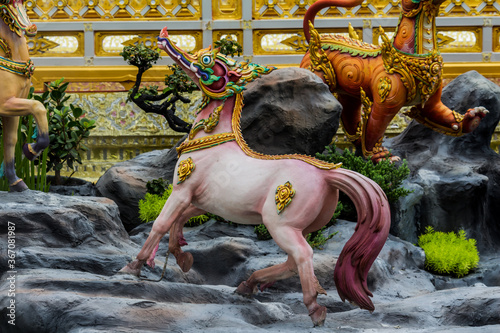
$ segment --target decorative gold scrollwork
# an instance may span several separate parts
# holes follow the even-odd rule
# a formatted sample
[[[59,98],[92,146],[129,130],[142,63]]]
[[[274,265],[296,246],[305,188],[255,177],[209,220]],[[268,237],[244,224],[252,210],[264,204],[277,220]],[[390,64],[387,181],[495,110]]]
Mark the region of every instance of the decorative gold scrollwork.
[[[213,112],[211,113],[207,119],[202,119],[194,125],[189,134],[189,139],[193,139],[196,134],[201,130],[203,129],[206,133],[209,133],[213,131],[218,124],[220,118],[220,114],[224,106],[224,101],[222,104],[215,108]]]
[[[185,181],[191,174],[195,168],[195,165],[191,157],[187,159],[179,162],[178,171],[177,169],[178,180],[177,184],[179,184]]]
[[[322,48],[320,36],[319,34],[311,22],[309,22],[310,32],[311,36],[309,49],[311,62],[311,71],[320,71],[324,73],[324,78],[327,84],[332,92],[336,89],[336,78],[334,70],[331,63],[326,54]]]
[[[379,101],[382,103],[384,102],[392,88],[392,83],[390,79],[388,77],[384,76],[379,79],[378,90],[379,95],[381,100]]]
[[[442,73],[443,61],[439,51],[435,50],[429,54],[421,56],[416,56],[403,53],[394,48],[391,42],[380,26],[381,36],[383,41],[382,48],[382,57],[386,71],[390,74],[396,73],[400,74],[403,84],[407,89],[407,102],[412,102],[417,96],[418,92],[420,95],[421,103],[424,104],[438,89],[442,81]]]
[[[275,196],[275,200],[277,207],[277,213],[279,214],[291,203],[292,199],[295,195],[295,189],[293,189],[291,184],[288,180],[284,185],[279,185],[276,190]]]

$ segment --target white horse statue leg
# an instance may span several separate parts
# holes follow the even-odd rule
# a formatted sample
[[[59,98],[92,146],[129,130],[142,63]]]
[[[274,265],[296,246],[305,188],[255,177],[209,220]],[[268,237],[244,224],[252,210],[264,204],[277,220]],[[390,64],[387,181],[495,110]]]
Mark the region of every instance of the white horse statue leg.
[[[386,196],[375,182],[355,172],[339,168],[340,165],[327,163],[305,155],[263,155],[250,149],[241,135],[240,122],[243,99],[242,92],[246,83],[270,72],[272,69],[254,64],[238,63],[218,53],[218,49],[201,50],[193,55],[187,54],[172,43],[165,28],[161,33],[158,44],[190,75],[203,92],[205,96],[189,138],[180,145],[178,149],[179,159],[172,193],[154,224],[147,240],[135,260],[124,267],[121,271],[139,276],[144,263],[151,263],[161,238],[170,231],[169,250],[179,251],[182,238],[182,227],[188,218],[207,211],[237,223],[254,225],[264,223],[275,241],[289,256],[285,263],[258,271],[238,287],[236,291],[243,294],[252,294],[260,283],[262,289],[270,283],[298,273],[302,286],[304,301],[314,325],[323,325],[326,315],[326,308],[317,303],[317,295],[324,292],[313,271],[313,251],[305,239],[305,234],[318,230],[327,224],[336,209],[339,190],[345,192],[355,204],[358,214],[358,220],[355,232],[342,251],[335,269],[334,278],[340,297],[371,311],[375,308],[371,301],[366,279],[368,271],[384,244],[390,227],[390,211]],[[183,269],[190,269],[192,262],[185,261]]]

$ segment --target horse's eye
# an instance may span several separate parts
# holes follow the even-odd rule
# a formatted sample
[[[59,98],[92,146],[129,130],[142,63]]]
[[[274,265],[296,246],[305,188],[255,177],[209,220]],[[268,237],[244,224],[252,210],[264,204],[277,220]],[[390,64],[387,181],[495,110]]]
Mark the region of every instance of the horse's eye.
[[[204,65],[208,65],[212,62],[212,58],[209,56],[207,55],[202,57],[202,62]]]

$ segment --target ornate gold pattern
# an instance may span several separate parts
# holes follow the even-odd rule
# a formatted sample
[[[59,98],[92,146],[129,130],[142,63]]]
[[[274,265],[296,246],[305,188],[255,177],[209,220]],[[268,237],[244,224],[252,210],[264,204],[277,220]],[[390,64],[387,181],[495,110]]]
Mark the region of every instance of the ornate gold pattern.
[[[382,32],[382,37],[383,41],[382,48],[382,56],[385,68],[388,73],[397,73],[401,75],[401,79],[404,85],[407,89],[407,102],[412,102],[417,96],[417,92],[420,96],[421,102],[424,103],[437,91],[442,82],[442,72],[443,62],[442,57],[436,49],[431,54],[419,56],[406,54],[393,47],[392,43],[384,33],[381,27]]]
[[[132,32],[118,31],[99,31],[95,33],[95,52],[96,56],[118,56],[124,46],[137,44],[143,42],[146,46],[157,47],[157,43],[158,31],[136,31]],[[203,40],[201,31],[188,31],[184,32],[171,32],[171,38],[179,40],[183,49],[190,51],[202,48]],[[113,41],[113,46],[108,46],[107,44],[109,40]],[[166,52],[160,50],[162,55],[166,55]]]
[[[7,43],[3,38],[0,38],[0,49],[4,52],[5,58],[7,58],[11,59],[12,57],[12,53],[10,48],[8,44]]]
[[[242,18],[242,5],[240,0],[212,0],[212,14],[214,20],[220,19],[227,20],[236,20]]]
[[[380,102],[383,103],[388,95],[390,91],[392,88],[392,84],[391,80],[387,77],[383,77],[379,79],[378,89],[378,93],[381,99]]]
[[[180,146],[176,148],[178,156],[180,156],[184,153],[187,153],[212,147],[231,141],[235,141],[235,137],[234,133],[222,133],[208,136],[193,140],[186,140],[182,142]]]
[[[61,57],[76,57],[84,55],[84,33],[76,31],[74,32],[64,32],[60,31],[56,32],[47,32],[43,31],[38,33],[35,37],[27,37],[27,42],[30,56],[43,57],[52,57],[56,56]]]
[[[31,59],[30,59],[26,62],[27,63],[14,61],[0,56],[0,69],[15,74],[23,76],[26,76],[27,78],[31,78],[35,69],[35,67]]]
[[[178,180],[177,184],[179,184],[185,181],[191,175],[195,168],[195,164],[190,156],[188,159],[180,161],[177,170]]]
[[[292,187],[291,183],[288,181],[283,185],[279,185],[276,190],[275,195],[275,202],[277,206],[277,210],[278,216],[292,201],[292,199],[295,195],[296,191]]]
[[[363,88],[360,88],[360,97],[363,108],[362,110],[361,129],[362,136],[361,141],[361,148],[363,156],[367,158],[374,154],[374,150],[368,151],[365,145],[366,141],[365,138],[366,132],[366,128],[368,123],[369,117],[373,103],[366,94]]]
[[[342,120],[341,118],[340,120],[340,124],[343,131],[343,132],[350,142],[353,142],[360,138],[362,134],[362,122],[357,125],[356,131],[354,134],[350,134],[346,129]]]
[[[219,122],[220,116],[220,114],[224,106],[224,102],[222,102],[222,104],[215,108],[213,112],[211,113],[207,119],[201,119],[198,123],[194,124],[189,134],[189,139],[193,139],[196,134],[201,130],[202,130],[203,128],[204,132],[209,133],[213,131]]]
[[[168,0],[164,1],[140,0],[124,0],[120,1],[108,0],[64,0],[63,2],[57,1],[32,1],[26,9],[30,19],[35,20],[62,20],[83,21],[104,19],[111,20],[169,20],[197,20],[201,19],[201,0]]]
[[[311,22],[309,22],[310,32],[311,36],[309,49],[310,53],[311,65],[310,69],[312,72],[319,71],[324,73],[325,82],[329,87],[332,92],[336,89],[336,78],[334,70],[331,63],[323,49],[319,33],[315,30]]]

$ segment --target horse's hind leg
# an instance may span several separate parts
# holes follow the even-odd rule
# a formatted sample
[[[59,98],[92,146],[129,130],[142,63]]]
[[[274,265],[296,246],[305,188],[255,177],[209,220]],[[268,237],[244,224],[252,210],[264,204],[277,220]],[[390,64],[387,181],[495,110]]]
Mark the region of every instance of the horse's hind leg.
[[[13,97],[7,100],[2,106],[2,115],[10,117],[33,115],[37,124],[38,131],[37,142],[30,144],[25,144],[23,147],[23,152],[29,160],[34,160],[49,144],[49,133],[46,109],[39,101]]]
[[[19,117],[2,117],[3,129],[4,158],[4,170],[5,176],[9,184],[10,191],[19,192],[28,189],[26,185],[23,180],[17,177],[15,169],[15,146],[17,142],[17,133],[19,121]]]
[[[316,300],[319,293],[326,294],[324,290],[320,285],[314,273],[313,262],[313,251],[302,234],[302,230],[293,227],[288,224],[285,227],[281,224],[271,224],[267,223],[266,225],[273,238],[278,245],[294,259],[299,275],[303,293],[303,300],[308,310],[314,325],[319,326],[323,325],[326,317],[326,307],[319,305]]]
[[[292,257],[288,255],[288,258],[286,262],[263,269],[255,271],[247,280],[242,282],[238,287],[235,292],[242,295],[249,296],[257,292],[257,287],[260,283],[260,290],[262,291],[276,281],[281,280],[288,278],[297,274],[297,267]]]
[[[151,256],[157,247],[161,239],[171,228],[172,224],[177,223],[183,224],[180,219],[185,211],[190,206],[191,198],[191,193],[186,191],[173,191],[165,204],[160,214],[155,221],[147,239],[141,250],[134,261],[124,267],[119,271],[122,273],[127,273],[139,276],[143,265]]]

